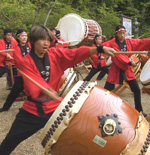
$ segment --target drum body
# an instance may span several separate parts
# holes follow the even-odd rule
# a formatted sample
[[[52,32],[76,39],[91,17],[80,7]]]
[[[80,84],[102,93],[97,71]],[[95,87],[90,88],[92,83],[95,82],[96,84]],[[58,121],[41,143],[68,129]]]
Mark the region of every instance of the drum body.
[[[145,64],[142,69],[140,76],[140,80],[142,84],[145,88],[150,88],[150,58]]]
[[[138,57],[139,56],[133,55],[130,57],[131,60],[137,64],[137,66],[133,67],[132,66],[135,76],[137,75],[140,69],[141,65],[141,63]]]
[[[143,67],[148,60],[149,58],[150,57],[146,54],[139,54],[138,57],[141,63],[141,68],[143,68]]]
[[[91,38],[93,39],[96,34],[102,34],[102,30],[99,24],[95,21],[91,19],[85,19],[76,14],[72,13],[71,13],[62,17],[59,21],[57,25],[57,27],[60,31],[61,33],[61,37],[66,41],[70,41],[69,45],[71,46],[75,46],[79,44],[81,41],[87,37]]]
[[[60,96],[65,97],[69,91],[73,86],[75,83],[76,74],[74,70],[72,69],[74,68],[70,68],[66,70],[61,78],[60,87],[59,92]]]
[[[64,99],[45,126],[41,135],[41,139],[43,147],[45,148],[46,154],[57,155],[80,155],[78,154],[87,155],[117,155],[121,154],[128,155],[139,154],[143,148],[145,142],[149,132],[149,124],[143,116],[130,105],[116,95],[92,83],[88,83],[79,81],[71,90]],[[146,153],[145,151],[145,155],[148,155],[149,151],[149,145]]]

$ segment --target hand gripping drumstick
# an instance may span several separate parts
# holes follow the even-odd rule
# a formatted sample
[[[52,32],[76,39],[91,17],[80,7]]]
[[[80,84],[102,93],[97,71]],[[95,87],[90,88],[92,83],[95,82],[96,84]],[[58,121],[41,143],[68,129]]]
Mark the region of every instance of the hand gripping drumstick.
[[[52,99],[60,102],[61,100],[60,101],[59,97],[55,91],[49,88],[50,89],[47,89],[42,86],[27,75],[23,72],[17,68],[17,69],[19,73],[30,81],[41,89],[43,93]]]
[[[16,51],[13,49],[10,49],[6,50],[1,50],[0,53],[7,52]]]

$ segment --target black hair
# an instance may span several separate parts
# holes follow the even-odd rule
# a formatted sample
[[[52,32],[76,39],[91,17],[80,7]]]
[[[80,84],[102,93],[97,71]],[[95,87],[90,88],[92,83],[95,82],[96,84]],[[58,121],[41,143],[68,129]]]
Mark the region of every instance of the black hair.
[[[50,28],[51,31],[55,30],[56,32],[56,29],[54,28]]]
[[[7,27],[4,31],[4,36],[8,33],[13,33],[12,29],[8,28]]]
[[[93,42],[96,46],[96,39],[101,36],[103,35],[97,34],[96,34],[93,40]]]
[[[20,33],[25,32],[27,33],[28,32],[24,29],[18,29],[18,30],[16,34],[17,37]],[[19,43],[20,42],[18,38],[16,38],[16,41]]]
[[[56,30],[56,37],[58,37],[59,38],[61,33],[60,30]]]
[[[122,28],[127,29],[122,25],[117,25],[115,28],[115,32]]]
[[[51,30],[43,26],[39,25],[34,27],[33,27],[30,32],[29,38],[30,38],[31,45],[33,45],[37,40],[45,38],[47,36],[49,36],[51,42],[55,39],[53,33],[50,31]]]

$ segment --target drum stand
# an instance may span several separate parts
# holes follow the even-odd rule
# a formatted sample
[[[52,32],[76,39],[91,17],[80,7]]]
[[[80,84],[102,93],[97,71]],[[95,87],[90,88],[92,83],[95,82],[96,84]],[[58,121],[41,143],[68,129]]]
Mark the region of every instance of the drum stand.
[[[73,66],[73,69],[76,74],[75,82],[76,80],[76,82],[80,80],[80,79],[83,80],[83,77],[79,70],[80,69],[76,69],[79,68],[77,66]]]
[[[148,94],[149,96],[150,94],[150,89],[146,88],[143,86],[142,91]]]
[[[8,84],[8,80],[7,83],[6,88],[7,90],[11,90],[12,86],[13,88],[14,82],[14,74],[13,69],[17,67],[14,66],[10,63],[9,62],[8,69],[10,72],[10,81],[11,85]],[[16,99],[15,101],[22,101],[26,99],[26,96],[24,92],[20,93],[20,94]],[[7,74],[8,74],[8,73],[7,72]]]
[[[80,71],[81,68],[83,68],[86,72],[88,75],[90,71],[88,70],[92,68],[92,66],[90,65],[85,65],[84,61],[83,63],[82,61],[81,63],[74,66],[73,69],[77,76],[76,77],[76,82],[80,80],[83,80],[84,79]]]
[[[13,65],[11,63],[8,64],[8,66],[7,66],[7,77],[6,78],[10,78],[10,81],[8,81],[8,79],[7,80],[6,88],[7,90],[10,90],[14,84],[14,73],[13,73],[13,68],[14,68]],[[10,72],[10,75],[9,74],[8,72]],[[10,76],[10,77],[9,77]]]

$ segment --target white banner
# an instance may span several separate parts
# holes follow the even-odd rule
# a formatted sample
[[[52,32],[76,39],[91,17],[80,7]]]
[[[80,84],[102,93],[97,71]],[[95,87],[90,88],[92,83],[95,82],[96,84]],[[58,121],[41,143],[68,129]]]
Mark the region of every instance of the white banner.
[[[132,38],[132,19],[131,18],[123,17],[122,18],[122,23],[124,27],[125,25],[126,31],[126,38]]]

